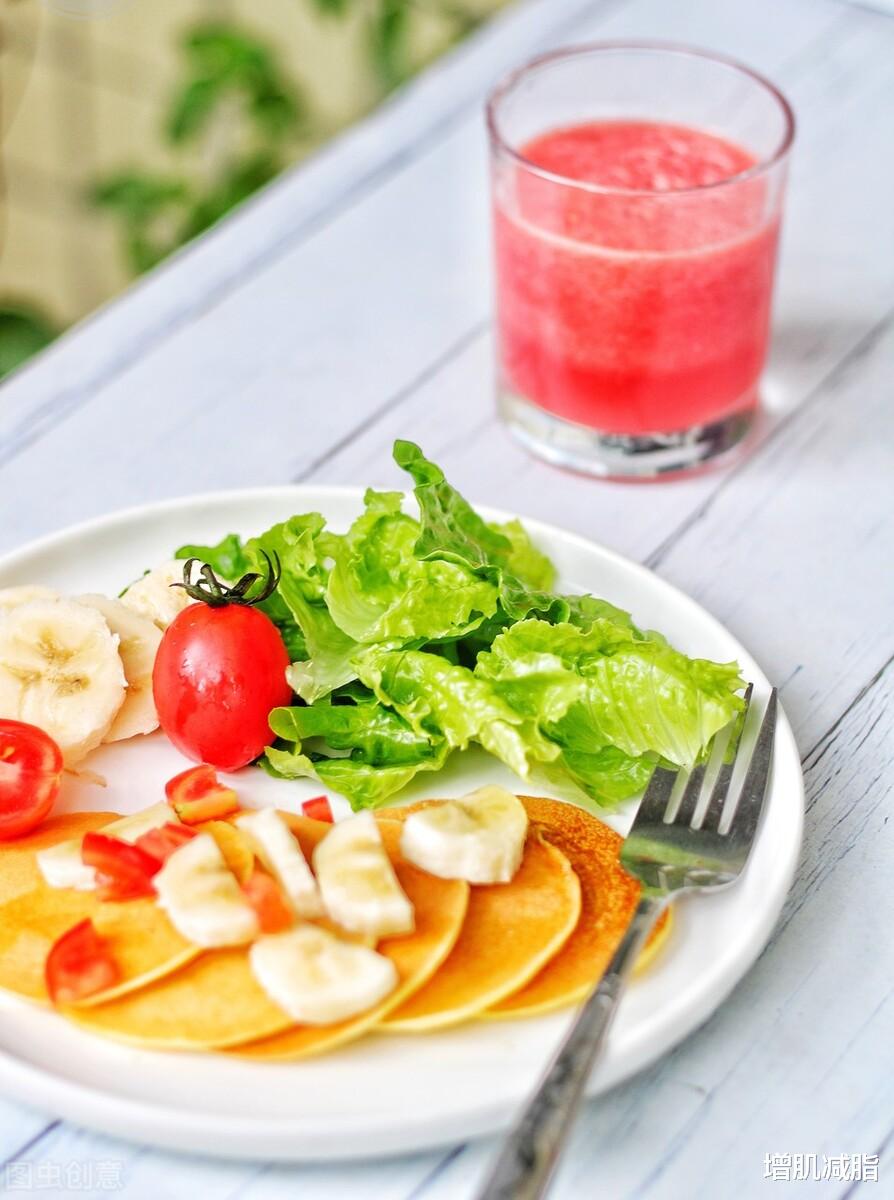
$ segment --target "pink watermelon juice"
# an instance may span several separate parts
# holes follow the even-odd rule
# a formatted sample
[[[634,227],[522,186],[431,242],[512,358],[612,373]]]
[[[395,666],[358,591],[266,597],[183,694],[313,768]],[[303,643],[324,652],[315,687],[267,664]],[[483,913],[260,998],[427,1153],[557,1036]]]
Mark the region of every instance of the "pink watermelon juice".
[[[753,408],[766,352],[779,219],[766,202],[766,181],[753,171],[756,159],[740,145],[693,127],[649,121],[598,121],[549,130],[524,145],[510,176],[496,185],[494,209],[499,353],[504,390],[564,420],[611,434],[635,435],[686,430]]]

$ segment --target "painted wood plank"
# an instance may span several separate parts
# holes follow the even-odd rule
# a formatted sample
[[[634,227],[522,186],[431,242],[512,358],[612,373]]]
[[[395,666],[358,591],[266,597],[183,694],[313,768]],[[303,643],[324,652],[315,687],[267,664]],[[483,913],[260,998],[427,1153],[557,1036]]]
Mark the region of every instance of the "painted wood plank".
[[[0,1099],[0,1189],[4,1183],[5,1169],[8,1164],[17,1160],[19,1153],[30,1144],[47,1128],[49,1118],[44,1114],[18,1104]]]
[[[90,403],[50,429],[0,471],[7,495],[29,495],[0,528],[0,548],[59,524],[60,511],[70,519],[179,492],[278,480],[298,474],[458,345],[462,345],[488,313],[490,295],[483,135],[478,111],[394,177],[381,190],[278,259],[96,392]],[[780,27],[788,42],[756,36],[756,23],[736,3],[695,0],[685,21],[658,0],[637,0],[611,17],[598,5],[577,36],[661,33],[685,37],[698,14],[705,42],[747,51],[760,65],[781,67],[793,51],[794,15]],[[840,50],[850,68],[862,75],[886,59],[871,16],[859,15],[860,37]],[[802,45],[824,34],[831,39],[842,14],[836,5],[793,3]],[[842,339],[829,336],[817,357],[827,364],[842,352]],[[864,89],[857,87],[852,115],[869,117]],[[867,278],[865,289],[876,304],[881,286]],[[677,489],[668,497],[687,508],[687,490]],[[817,229],[805,220],[796,226],[804,240]],[[865,238],[868,222],[853,223],[853,238]],[[847,330],[864,327],[862,313]],[[858,135],[866,159],[872,147]],[[818,75],[830,70],[817,58]]]
[[[45,1181],[40,1193],[67,1197],[80,1191],[94,1197],[106,1192],[126,1195],[129,1200],[193,1200],[197,1196],[210,1199],[240,1196],[240,1200],[266,1200],[288,1194],[318,1200],[402,1200],[414,1187],[422,1185],[444,1156],[440,1154],[409,1156],[405,1158],[331,1168],[323,1166],[286,1167],[159,1152],[63,1124],[50,1130],[38,1143],[19,1153],[6,1176],[8,1180],[28,1178]],[[0,1191],[6,1181],[0,1167]]]

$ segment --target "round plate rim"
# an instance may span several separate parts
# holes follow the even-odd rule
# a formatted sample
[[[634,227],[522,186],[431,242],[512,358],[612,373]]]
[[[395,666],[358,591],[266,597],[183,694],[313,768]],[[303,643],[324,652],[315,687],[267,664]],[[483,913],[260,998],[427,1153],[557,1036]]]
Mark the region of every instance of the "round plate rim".
[[[431,1118],[407,1113],[401,1130],[395,1130],[392,1118],[365,1118],[363,1142],[354,1146],[341,1135],[333,1136],[332,1122],[307,1119],[259,1120],[243,1114],[224,1116],[163,1107],[73,1082],[43,1068],[25,1062],[0,1047],[4,1094],[43,1109],[52,1088],[54,1113],[110,1135],[147,1142],[176,1151],[204,1151],[223,1158],[256,1159],[301,1162],[361,1161],[421,1151],[492,1133],[506,1127],[511,1116],[502,1104],[484,1104],[431,1130]],[[792,797],[795,826],[775,903],[762,912],[722,989],[703,996],[661,1045],[625,1062],[611,1076],[590,1080],[587,1095],[601,1094],[663,1056],[695,1030],[723,1003],[760,955],[778,919],[795,874],[803,839],[804,785],[797,746],[787,716],[780,705],[775,750],[786,749],[797,764],[797,797]],[[80,521],[37,538],[0,557],[0,574],[15,568],[19,561],[97,532],[112,531],[133,521],[195,507],[231,504],[240,499],[260,503],[305,495],[362,500],[364,487],[308,483],[214,490],[135,505]],[[488,505],[475,507],[491,520],[519,519],[532,531],[561,538],[587,553],[594,551],[651,585],[668,591],[693,610],[701,623],[715,628],[753,658],[735,636],[701,604],[645,566],[600,543],[555,524]]]

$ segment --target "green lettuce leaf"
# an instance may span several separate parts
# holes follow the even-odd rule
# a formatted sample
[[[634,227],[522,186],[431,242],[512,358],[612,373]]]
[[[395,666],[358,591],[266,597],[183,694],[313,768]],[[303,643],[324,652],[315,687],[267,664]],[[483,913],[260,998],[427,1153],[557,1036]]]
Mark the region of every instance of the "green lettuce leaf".
[[[303,654],[294,658],[289,678],[293,688],[308,704],[356,677],[350,661],[357,644],[334,623],[325,599],[329,575],[328,561],[339,538],[325,530],[324,518],[316,512],[292,517],[246,543],[246,555],[261,562],[261,552],[278,555],[282,571],[279,587],[273,597],[285,616],[297,625],[303,636]]]
[[[524,778],[534,762],[548,761],[558,755],[558,748],[541,734],[537,724],[502,701],[486,680],[478,678],[467,668],[452,663],[442,656],[413,650],[394,651],[374,646],[356,656],[355,661],[359,678],[372,689],[378,699],[401,715],[414,730],[437,740],[443,739],[452,749],[463,749],[472,741],[476,741]]]
[[[441,469],[427,458],[415,443],[398,439],[394,445],[394,458],[398,465],[410,473],[414,481],[414,491],[421,513],[421,531],[415,545],[415,554],[422,559],[441,559],[462,565],[496,585],[503,610],[512,619],[521,619],[533,612],[553,620],[564,620],[568,610],[567,602],[540,587],[530,586],[515,571],[519,568],[538,571],[530,555],[520,548],[517,533],[515,539],[484,521],[461,495],[447,482]]]
[[[510,547],[505,564],[509,571],[520,581],[531,588],[551,591],[555,583],[555,569],[549,558],[535,547],[521,522],[517,518],[503,524],[490,524],[490,528],[504,537],[509,541]]]
[[[223,537],[220,542],[213,546],[193,545],[184,545],[175,552],[175,558],[180,559],[196,558],[209,565],[217,576],[223,580],[233,583],[250,571],[254,569],[254,565],[246,555],[242,540],[238,535],[232,533]]]
[[[334,704],[327,699],[310,706],[273,709],[270,718],[271,727],[279,740],[266,751],[264,765],[269,772],[285,778],[311,777],[347,796],[354,808],[375,807],[409,783],[418,772],[437,770],[443,765],[450,751],[446,742],[415,731],[401,716],[379,703],[371,693],[367,692],[358,701]],[[358,695],[356,684],[351,694]]]
[[[736,663],[721,664],[685,657],[659,638],[651,639],[634,630],[606,618],[595,618],[586,630],[567,623],[553,625],[535,620],[521,621],[497,637],[489,651],[479,655],[475,673],[489,680],[502,697],[522,712],[540,711],[544,731],[563,747],[590,754],[610,745],[633,759],[651,753],[679,765],[691,765],[716,732],[730,722],[744,705],[737,692],[744,686]],[[574,678],[582,690],[561,717],[545,717],[545,699],[557,686],[564,672]]]
[[[613,746],[607,746],[595,752],[564,749],[558,759],[546,767],[547,774],[560,784],[569,778],[590,798],[602,807],[612,807],[641,793],[645,788],[656,764],[656,759],[648,755],[632,758]]]
[[[474,628],[497,609],[497,588],[456,563],[440,560],[421,560],[414,555],[414,546],[421,530],[417,521],[401,511],[402,493],[379,493],[368,490],[365,499],[365,512],[356,520],[346,535],[332,540],[331,555],[334,561],[325,594],[329,613],[340,629],[358,642],[420,643],[431,640],[459,637]]]

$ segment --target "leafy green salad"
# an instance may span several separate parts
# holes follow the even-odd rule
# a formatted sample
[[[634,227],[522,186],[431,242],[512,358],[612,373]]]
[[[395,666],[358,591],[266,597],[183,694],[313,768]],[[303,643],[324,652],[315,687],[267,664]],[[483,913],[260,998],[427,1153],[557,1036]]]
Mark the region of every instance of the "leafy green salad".
[[[177,558],[198,557],[226,580],[263,567],[263,554],[280,558],[280,587],[261,606],[276,624],[290,653],[294,704],[272,710],[269,721],[277,739],[260,764],[284,779],[309,776],[347,797],[355,809],[380,805],[420,773],[439,770],[452,752],[476,743],[524,778],[538,767],[557,781],[572,782],[598,805],[611,806],[642,791],[656,762],[692,765],[714,735],[743,709],[739,665],[687,658],[658,633],[637,628],[630,615],[600,597],[557,593],[553,564],[535,546],[518,520],[499,525],[485,521],[413,442],[397,440],[393,458],[412,478],[420,516],[403,512],[403,493],[366,491],[363,511],[345,534],[332,532],[319,512],[296,515],[245,542],[233,533],[214,546],[186,545],[177,550]]]

